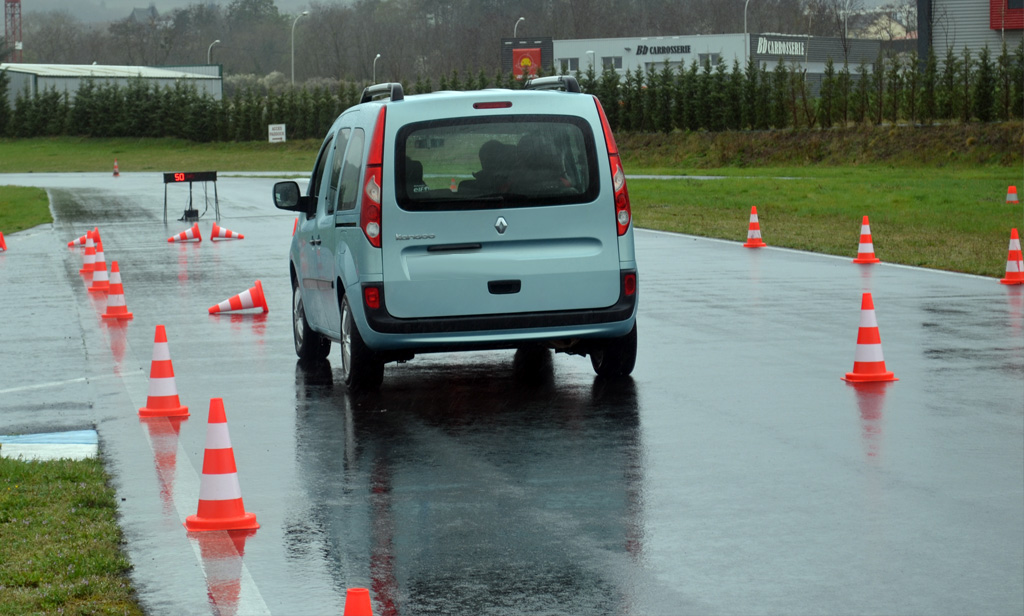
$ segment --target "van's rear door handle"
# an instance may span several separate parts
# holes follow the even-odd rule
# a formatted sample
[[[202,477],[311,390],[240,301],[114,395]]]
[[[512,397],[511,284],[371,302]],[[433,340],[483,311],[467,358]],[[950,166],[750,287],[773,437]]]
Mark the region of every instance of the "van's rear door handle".
[[[518,293],[521,289],[521,280],[497,280],[497,281],[488,281],[488,289],[491,294],[513,294]]]

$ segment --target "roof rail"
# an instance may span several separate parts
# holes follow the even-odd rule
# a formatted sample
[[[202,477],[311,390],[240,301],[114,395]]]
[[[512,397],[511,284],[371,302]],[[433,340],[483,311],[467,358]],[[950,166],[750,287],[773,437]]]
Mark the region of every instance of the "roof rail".
[[[394,102],[404,100],[404,90],[401,83],[394,82],[392,83],[383,83],[377,84],[364,88],[360,98],[360,104],[368,102],[373,100],[377,97],[387,98]]]
[[[533,90],[560,90],[564,89],[566,92],[581,93],[580,87],[576,78],[570,75],[561,75],[559,76],[554,76],[531,79],[525,84],[524,89]]]

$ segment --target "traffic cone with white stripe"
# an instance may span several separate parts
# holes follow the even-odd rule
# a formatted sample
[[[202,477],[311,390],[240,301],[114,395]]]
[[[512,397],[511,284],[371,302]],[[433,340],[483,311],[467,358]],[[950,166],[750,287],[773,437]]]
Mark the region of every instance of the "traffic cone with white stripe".
[[[1008,189],[1006,200],[1006,203],[1010,203],[1015,204],[1019,203],[1016,186],[1010,185]]]
[[[87,231],[87,233],[72,241],[68,243],[68,247],[85,247],[87,239],[92,231]]]
[[[139,409],[139,417],[189,417],[188,407],[181,405],[178,396],[172,363],[165,329],[164,325],[157,325],[156,328],[150,375],[149,392],[146,406]]]
[[[91,292],[98,292],[107,293],[109,290],[109,279],[102,242],[98,242],[96,250],[94,266],[92,277],[92,285],[87,290]]]
[[[216,222],[213,222],[210,240],[225,239],[244,239],[244,235],[232,231],[219,226]]]
[[[864,293],[862,299],[861,316],[854,361],[853,372],[847,373],[842,379],[849,382],[897,381],[892,372],[886,370],[875,312],[871,293]]]
[[[79,271],[80,274],[87,275],[91,278],[95,262],[95,242],[91,230],[87,235],[86,246],[83,261],[83,266]]]
[[[254,513],[245,512],[222,398],[211,398],[197,514],[186,518],[185,526],[188,531],[240,530],[260,528]]]
[[[750,248],[758,248],[767,246],[762,240],[756,206],[752,206],[751,211],[748,232],[747,242],[742,246]]]
[[[113,177],[119,177],[119,168],[117,159],[115,158],[114,162],[113,171]]]
[[[343,616],[373,616],[372,607],[368,589],[364,588],[348,588],[346,594],[346,598],[344,607]]]
[[[875,256],[868,215],[863,216],[858,251],[858,255],[853,261],[853,263],[866,264],[880,263],[880,259]]]
[[[1017,229],[1013,228],[1011,232],[1005,278],[1001,279],[1000,283],[1008,285],[1024,284],[1024,259]]]
[[[100,316],[105,319],[133,319],[133,314],[127,311],[122,284],[117,261],[113,261],[109,279],[109,292],[107,300],[107,312]]]
[[[201,235],[198,223],[194,223],[192,227],[167,239],[168,243],[190,241],[192,240],[202,241]]]
[[[263,312],[268,312],[268,308],[263,291],[261,281],[256,279],[254,286],[243,292],[219,303],[218,305],[212,306],[208,309],[209,314],[216,314],[222,312],[244,310],[254,308],[261,308]]]

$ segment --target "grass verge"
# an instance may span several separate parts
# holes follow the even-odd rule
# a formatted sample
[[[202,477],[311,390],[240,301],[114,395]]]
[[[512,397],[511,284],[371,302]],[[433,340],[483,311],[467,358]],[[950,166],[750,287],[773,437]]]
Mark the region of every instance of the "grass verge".
[[[996,277],[1004,275],[1011,227],[1024,227],[1024,212],[1021,207],[1004,203],[1010,172],[998,167],[957,170],[893,168],[876,166],[757,169],[751,175],[715,180],[630,180],[629,187],[636,225],[642,227],[738,241],[746,240],[751,205],[757,207],[762,235],[768,245],[852,257],[857,255],[862,216],[869,215],[876,256],[887,262]]]
[[[135,597],[128,576],[130,565],[120,548],[122,539],[117,523],[114,490],[107,485],[102,463],[98,459],[30,462],[0,458],[0,578],[0,615],[40,614],[144,614]]]
[[[31,228],[41,224],[49,223],[53,221],[49,208],[49,201],[45,190],[33,187],[0,186],[0,232],[11,233]]]

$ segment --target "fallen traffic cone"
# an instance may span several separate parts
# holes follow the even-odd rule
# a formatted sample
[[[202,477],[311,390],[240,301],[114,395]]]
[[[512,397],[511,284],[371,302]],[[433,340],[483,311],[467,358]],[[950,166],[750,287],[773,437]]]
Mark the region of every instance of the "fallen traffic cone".
[[[72,241],[68,243],[68,247],[85,247],[86,243],[88,237],[91,232],[87,230],[87,233]]]
[[[210,240],[223,239],[244,239],[244,235],[232,231],[219,226],[216,222],[213,222]]]
[[[876,258],[874,251],[868,216],[863,216],[858,251],[858,256],[853,261],[853,263],[868,264],[879,263],[880,259]]]
[[[7,250],[7,246],[3,236],[2,232],[0,232],[0,252],[6,252]]]
[[[860,327],[859,327],[853,372],[847,374],[841,379],[852,382],[897,381],[892,372],[886,370],[875,312],[871,293],[864,293],[862,299]]]
[[[166,240],[170,243],[175,242],[180,242],[193,240],[200,241],[202,240],[198,223],[194,223],[192,227],[176,235],[171,237]]]
[[[113,260],[109,280],[109,292],[107,300],[107,312],[100,316],[105,319],[133,319],[133,314],[127,311],[119,269],[118,262]]]
[[[163,325],[157,325],[156,328],[150,375],[149,392],[146,406],[139,409],[139,417],[189,417],[188,407],[181,405],[178,396],[165,328]]]
[[[230,311],[243,310],[253,308],[261,308],[263,312],[268,312],[268,308],[263,291],[261,281],[256,279],[254,286],[249,289],[222,302],[208,309],[209,314],[213,314]]]
[[[1000,282],[1007,285],[1024,284],[1024,259],[1017,229],[1013,228],[1011,232],[1007,262],[1005,271],[1006,275]]]
[[[764,247],[767,245],[762,241],[756,206],[752,206],[751,210],[747,241],[743,246],[750,248],[757,248]]]
[[[94,266],[92,276],[92,285],[87,290],[91,292],[101,292],[105,293],[109,291],[109,279],[103,250],[102,246],[102,242],[99,242],[96,249]]]
[[[343,616],[373,616],[372,607],[368,589],[364,588],[349,588],[347,590]]]
[[[119,169],[117,159],[115,158],[113,170],[113,177],[119,177]]]
[[[260,528],[254,513],[245,512],[238,480],[233,450],[231,446],[225,412],[222,398],[212,398],[210,404],[206,441],[197,514],[186,518],[184,525],[188,531],[241,530]]]
[[[1009,185],[1006,199],[1006,203],[1011,203],[1015,204],[1019,203],[1018,198],[1016,186],[1011,185],[1010,187]]]
[[[83,266],[79,271],[80,274],[87,275],[91,277],[95,262],[95,241],[92,235],[92,232],[87,233],[86,248],[84,255]]]

